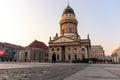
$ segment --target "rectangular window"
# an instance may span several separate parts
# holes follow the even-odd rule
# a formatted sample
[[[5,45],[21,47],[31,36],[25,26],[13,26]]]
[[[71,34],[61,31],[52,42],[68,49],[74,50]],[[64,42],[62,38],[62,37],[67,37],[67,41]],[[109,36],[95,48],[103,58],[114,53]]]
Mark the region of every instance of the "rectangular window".
[[[59,60],[59,55],[57,55],[57,59]]]
[[[84,47],[83,49],[82,47],[82,51],[85,51]]]
[[[58,51],[61,49],[57,48],[57,52]]]
[[[54,49],[51,50],[54,51]]]
[[[68,57],[69,61],[71,58],[71,56],[69,54]]]
[[[71,49],[72,48],[68,48],[69,52]]]
[[[64,61],[65,59],[65,54],[64,56]]]
[[[74,55],[74,59],[76,60],[77,59],[77,55]]]
[[[36,54],[34,52],[33,54],[33,58],[35,61],[36,58]]]
[[[74,48],[74,50],[77,50],[77,48]]]
[[[25,57],[27,57],[27,52],[25,52]]]

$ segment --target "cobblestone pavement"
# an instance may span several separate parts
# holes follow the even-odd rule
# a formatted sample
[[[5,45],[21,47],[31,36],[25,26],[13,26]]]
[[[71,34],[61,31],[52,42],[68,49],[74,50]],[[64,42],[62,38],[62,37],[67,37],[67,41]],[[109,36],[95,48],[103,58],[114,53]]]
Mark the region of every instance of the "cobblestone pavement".
[[[88,64],[76,64],[60,63],[55,64],[49,63],[12,63],[14,64],[10,63],[5,63],[7,64],[2,63],[1,65],[0,63],[0,80],[62,80],[67,77],[70,76],[75,73],[81,70],[82,70],[88,66],[90,65]],[[3,70],[2,68],[3,66]]]
[[[0,63],[0,80],[120,80],[120,64],[84,64],[78,63],[80,64],[68,63],[58,63],[54,64],[50,63]]]
[[[80,71],[79,71],[76,73],[68,77],[67,77],[64,79],[62,80],[120,80],[120,64],[93,64],[88,67]]]

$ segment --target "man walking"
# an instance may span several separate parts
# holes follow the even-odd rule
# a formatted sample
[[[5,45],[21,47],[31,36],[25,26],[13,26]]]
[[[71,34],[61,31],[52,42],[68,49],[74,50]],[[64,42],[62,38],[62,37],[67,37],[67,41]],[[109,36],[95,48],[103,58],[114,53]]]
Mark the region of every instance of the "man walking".
[[[52,63],[56,63],[56,55],[57,54],[53,53],[52,58]]]

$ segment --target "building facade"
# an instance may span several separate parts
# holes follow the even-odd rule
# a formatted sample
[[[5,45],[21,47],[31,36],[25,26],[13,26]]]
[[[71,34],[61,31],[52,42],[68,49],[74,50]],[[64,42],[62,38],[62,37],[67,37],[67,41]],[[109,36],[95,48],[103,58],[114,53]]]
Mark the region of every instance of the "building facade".
[[[9,61],[7,62],[13,61],[17,61],[20,50],[22,50],[24,48],[22,47],[21,46],[9,43],[4,43],[0,42],[0,60],[5,61]]]
[[[95,46],[91,46],[91,51],[90,58],[95,58],[99,60],[105,60],[105,54],[102,46],[98,45],[93,45]]]
[[[112,62],[116,63],[120,63],[120,46],[114,50],[111,55],[112,59]]]
[[[45,53],[43,49],[39,48],[26,48],[25,50],[21,50],[19,56],[19,61],[22,62],[44,62],[45,57]]]
[[[78,22],[75,15],[74,11],[69,5],[64,9],[59,25],[60,23],[60,32],[59,36],[57,32],[55,36],[52,40],[50,36],[49,45],[49,61],[53,60],[52,59],[52,56],[54,52],[56,55],[56,60],[59,61],[66,62],[70,62],[74,60],[82,60],[84,58],[89,58],[89,56],[91,48],[91,43],[89,38],[89,34],[87,39],[81,39],[79,34],[78,33]]]
[[[36,40],[34,41],[28,46],[23,50],[20,51],[19,57],[19,61],[24,62],[43,62],[48,60],[48,47],[42,42]]]

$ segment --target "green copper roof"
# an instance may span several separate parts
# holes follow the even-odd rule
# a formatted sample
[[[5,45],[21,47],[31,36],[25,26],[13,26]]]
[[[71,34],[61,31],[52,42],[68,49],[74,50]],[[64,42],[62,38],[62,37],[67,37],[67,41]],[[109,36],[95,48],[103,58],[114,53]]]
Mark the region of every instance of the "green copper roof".
[[[65,14],[69,14],[70,13],[74,15],[75,15],[74,11],[69,5],[64,9],[63,14],[64,15]]]

